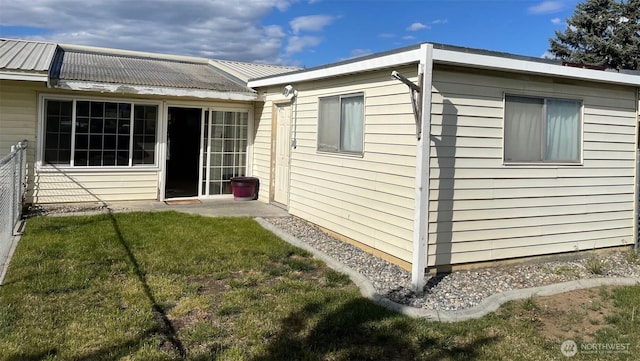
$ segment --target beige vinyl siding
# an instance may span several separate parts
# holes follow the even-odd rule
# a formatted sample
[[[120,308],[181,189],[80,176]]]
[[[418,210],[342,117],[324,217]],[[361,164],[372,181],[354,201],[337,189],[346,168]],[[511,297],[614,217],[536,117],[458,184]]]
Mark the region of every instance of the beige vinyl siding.
[[[436,66],[433,79],[432,131],[429,231],[429,265],[485,261],[632,244],[636,140],[635,91],[628,87],[615,87],[597,83],[575,82],[493,72],[473,72]],[[503,100],[505,94],[574,99],[583,101],[583,122],[582,165],[504,165],[502,159]]]
[[[289,213],[297,216],[368,246],[372,247],[406,261],[411,261],[415,175],[415,125],[407,86],[390,77],[391,68],[384,70],[293,85],[298,91],[297,118],[297,148],[291,150]],[[365,119],[364,151],[362,156],[317,152],[318,97],[364,93]],[[287,101],[280,93],[282,88],[273,87],[267,90],[267,99],[257,128],[254,149],[254,172],[264,183],[270,159],[270,141],[272,102]],[[417,80],[416,66],[396,69],[412,79]]]
[[[259,191],[259,200],[268,203],[270,198],[270,186],[269,188],[271,173],[271,153],[272,131],[272,109],[273,103],[269,101],[264,103],[256,103],[254,110],[255,115],[254,120],[253,157],[251,164],[252,168],[251,173],[253,177],[259,178],[261,183]],[[273,91],[278,92],[281,91],[274,88]]]
[[[34,166],[36,157],[37,141],[36,131],[37,125],[37,111],[38,91],[46,90],[45,83],[18,81],[0,80],[0,157],[9,153],[11,145],[15,145],[18,142],[26,139],[28,142],[27,157],[29,179],[30,183],[28,189],[27,198],[27,202],[31,202],[33,183]]]
[[[150,200],[157,199],[157,170],[120,170],[100,171],[62,170],[58,172],[46,171],[39,172],[36,177],[36,186],[34,190],[34,202],[39,203],[61,203],[100,202],[139,200]]]

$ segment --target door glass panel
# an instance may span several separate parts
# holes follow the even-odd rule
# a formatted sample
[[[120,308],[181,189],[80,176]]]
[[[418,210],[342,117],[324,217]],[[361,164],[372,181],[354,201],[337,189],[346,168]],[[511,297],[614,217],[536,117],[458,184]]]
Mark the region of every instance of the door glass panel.
[[[230,178],[246,175],[246,166],[248,126],[248,112],[230,112],[212,111],[210,124],[206,123],[210,131],[204,133],[204,137],[203,166],[207,168],[203,170],[203,192],[207,192],[204,185],[208,185],[208,195],[230,194],[232,192]]]

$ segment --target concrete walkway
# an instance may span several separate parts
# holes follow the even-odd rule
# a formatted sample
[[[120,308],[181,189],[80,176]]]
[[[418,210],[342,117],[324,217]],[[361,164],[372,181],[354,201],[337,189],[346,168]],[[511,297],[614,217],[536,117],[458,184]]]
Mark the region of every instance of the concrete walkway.
[[[213,199],[209,200],[202,200],[196,204],[166,204],[165,202],[153,201],[139,201],[117,202],[108,203],[108,207],[116,212],[125,211],[175,211],[213,217],[286,217],[289,215],[287,211],[279,207],[255,200],[251,201],[235,201],[232,199]]]

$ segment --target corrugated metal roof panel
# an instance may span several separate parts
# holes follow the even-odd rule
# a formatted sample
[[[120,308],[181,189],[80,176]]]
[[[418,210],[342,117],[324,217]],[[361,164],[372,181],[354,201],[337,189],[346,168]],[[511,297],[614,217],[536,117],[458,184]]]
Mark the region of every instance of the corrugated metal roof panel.
[[[301,70],[302,68],[278,66],[265,64],[247,63],[234,61],[213,59],[210,63],[235,76],[244,81],[248,81],[250,79],[265,77],[275,75]]]
[[[18,40],[0,39],[0,70],[6,70],[32,72],[47,72],[54,56],[57,46],[56,44],[52,43]]]
[[[150,58],[102,53],[87,52],[63,49],[59,53],[52,71],[52,79],[68,81],[84,81],[119,84],[194,89],[212,90],[226,92],[253,93],[245,84],[241,84],[226,77],[203,59],[203,62],[185,62],[167,59]]]

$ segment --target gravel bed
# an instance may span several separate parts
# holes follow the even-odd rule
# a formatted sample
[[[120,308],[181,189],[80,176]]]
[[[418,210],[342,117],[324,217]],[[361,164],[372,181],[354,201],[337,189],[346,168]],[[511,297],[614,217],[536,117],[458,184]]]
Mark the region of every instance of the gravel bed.
[[[633,277],[640,278],[640,256],[630,251],[617,251],[601,255],[588,255],[569,260],[509,265],[425,276],[425,291],[422,296],[416,295],[411,289],[411,273],[399,267],[372,255],[356,247],[331,237],[318,228],[296,217],[270,218],[266,220],[283,231],[292,235],[343,264],[353,269],[369,279],[378,293],[395,302],[419,308],[438,310],[458,310],[473,307],[492,294],[513,289],[527,288],[580,279],[606,277]]]

